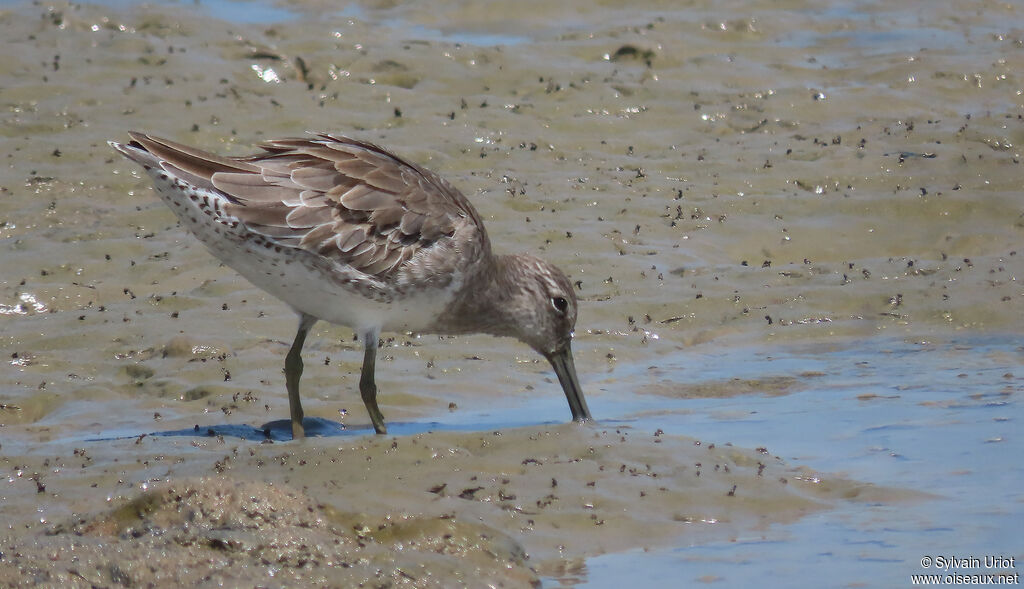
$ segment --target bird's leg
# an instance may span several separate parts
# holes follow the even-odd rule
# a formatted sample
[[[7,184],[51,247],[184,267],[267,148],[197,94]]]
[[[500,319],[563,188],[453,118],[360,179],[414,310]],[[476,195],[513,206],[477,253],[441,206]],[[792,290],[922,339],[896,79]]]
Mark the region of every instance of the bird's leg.
[[[285,371],[286,385],[288,393],[293,439],[299,439],[305,437],[302,421],[304,416],[299,394],[299,383],[303,369],[301,354],[305,339],[309,331],[318,320],[314,317],[304,314],[300,314],[299,324],[295,338],[285,360]]]
[[[364,356],[359,387],[361,396],[377,434],[387,434],[383,416],[377,404],[377,389],[374,376],[375,372],[375,361],[378,344],[379,330],[373,330],[363,334]]]

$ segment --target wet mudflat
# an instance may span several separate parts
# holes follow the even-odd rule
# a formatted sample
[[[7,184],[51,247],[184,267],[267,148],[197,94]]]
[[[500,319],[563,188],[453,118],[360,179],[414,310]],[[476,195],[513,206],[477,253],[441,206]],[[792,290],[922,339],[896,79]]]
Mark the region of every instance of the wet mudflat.
[[[151,582],[449,586],[485,578],[506,586],[613,582],[617,571],[659,579],[784,582],[788,571],[817,566],[855,581],[915,573],[925,551],[1000,551],[1024,557],[1012,541],[1023,476],[1017,463],[1022,329],[1020,152],[1024,140],[1019,63],[1024,49],[1013,6],[960,1],[947,6],[776,2],[630,5],[474,3],[473,7],[365,5],[338,10],[316,2],[108,5],[24,3],[0,11],[3,166],[0,170],[0,465],[6,477],[0,490],[0,583],[138,586]],[[598,425],[576,428],[545,362],[511,340],[386,334],[378,366],[381,403],[393,435],[373,437],[357,394],[359,347],[348,330],[319,324],[308,343],[303,398],[323,437],[292,445],[277,422],[288,414],[281,367],[296,321],[290,311],[219,264],[179,227],[134,168],[105,145],[130,129],[144,130],[226,154],[243,155],[260,139],[326,129],[378,142],[450,179],[477,204],[497,249],[539,254],[568,270],[581,298],[575,361]]]
[[[542,575],[563,575],[580,568],[586,555],[665,545],[690,536],[696,541],[721,539],[791,521],[842,502],[906,502],[916,494],[861,484],[792,467],[765,453],[670,436],[563,425],[468,434],[435,433],[396,437],[315,438],[303,443],[253,443],[216,436],[178,439],[168,436],[80,443],[70,455],[37,460],[21,456],[5,492],[9,503],[36,506],[34,512],[8,515],[13,528],[5,542],[6,583],[21,584],[279,584],[454,586],[530,586]]]

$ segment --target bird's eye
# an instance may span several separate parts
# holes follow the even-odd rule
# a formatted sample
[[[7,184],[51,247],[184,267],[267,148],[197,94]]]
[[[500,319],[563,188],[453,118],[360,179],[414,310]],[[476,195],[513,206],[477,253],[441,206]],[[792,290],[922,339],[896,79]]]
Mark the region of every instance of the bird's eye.
[[[551,300],[554,307],[557,311],[561,313],[565,313],[568,307],[568,303],[566,299],[562,297],[553,297]]]

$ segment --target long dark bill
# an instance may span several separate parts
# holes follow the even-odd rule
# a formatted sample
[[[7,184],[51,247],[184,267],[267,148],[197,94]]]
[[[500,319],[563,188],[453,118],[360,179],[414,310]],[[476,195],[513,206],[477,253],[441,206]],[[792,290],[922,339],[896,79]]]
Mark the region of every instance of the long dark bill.
[[[551,353],[547,357],[553,368],[566,395],[574,421],[581,422],[591,420],[591,416],[578,380],[570,345],[566,345],[562,350]]]

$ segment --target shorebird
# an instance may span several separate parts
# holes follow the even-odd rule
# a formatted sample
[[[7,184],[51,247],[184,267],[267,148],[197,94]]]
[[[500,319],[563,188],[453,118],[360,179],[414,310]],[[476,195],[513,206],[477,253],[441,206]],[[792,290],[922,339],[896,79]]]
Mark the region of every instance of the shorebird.
[[[376,401],[375,360],[381,331],[451,334],[481,333],[519,338],[550,362],[567,398],[574,422],[592,419],[576,374],[571,345],[577,314],[577,300],[570,280],[555,266],[530,254],[494,255],[480,215],[464,195],[438,175],[369,142],[327,133],[310,133],[308,137],[271,140],[259,144],[262,152],[247,157],[224,157],[144,133],[130,132],[130,143],[109,142],[112,147],[145,169],[161,199],[217,259],[292,308],[298,315],[298,329],[284,363],[293,438],[305,437],[298,384],[303,370],[301,352],[308,333],[318,320],[351,327],[362,341],[364,350],[359,389],[376,433],[386,434],[385,421]]]

